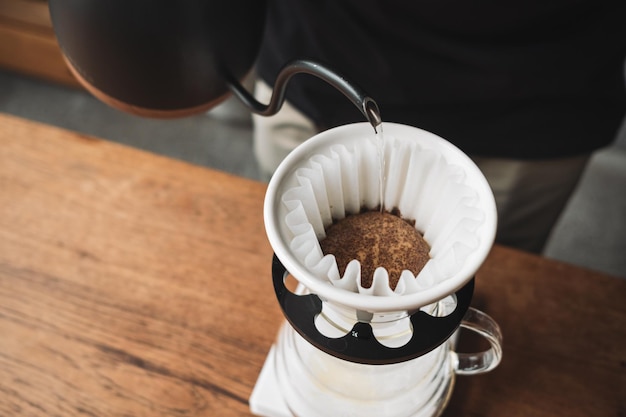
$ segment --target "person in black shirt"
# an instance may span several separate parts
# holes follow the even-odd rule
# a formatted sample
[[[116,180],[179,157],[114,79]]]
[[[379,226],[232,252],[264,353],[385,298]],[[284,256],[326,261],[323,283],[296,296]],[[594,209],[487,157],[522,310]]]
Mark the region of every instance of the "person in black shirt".
[[[266,98],[281,67],[295,58],[307,58],[327,64],[364,89],[378,103],[383,121],[402,123],[428,130],[450,141],[474,159],[488,179],[496,197],[499,219],[497,242],[539,253],[582,172],[590,153],[612,142],[626,112],[624,61],[626,57],[626,2],[583,0],[531,1],[514,3],[491,0],[472,2],[445,0],[435,1],[359,0],[270,0],[264,39],[256,68],[259,77],[258,98]],[[335,89],[314,77],[299,75],[289,82],[286,110],[270,118],[255,117],[255,150],[262,170],[269,176],[283,157],[299,143],[322,129],[364,120],[358,110]]]

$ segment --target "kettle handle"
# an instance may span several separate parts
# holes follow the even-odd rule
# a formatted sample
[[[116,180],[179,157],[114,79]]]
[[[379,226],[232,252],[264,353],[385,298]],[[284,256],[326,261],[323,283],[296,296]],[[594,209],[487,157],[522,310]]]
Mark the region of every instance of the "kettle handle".
[[[287,83],[295,74],[304,73],[316,76],[330,84],[345,95],[361,112],[373,127],[375,131],[382,122],[377,104],[374,100],[340,74],[320,63],[308,60],[298,59],[287,64],[281,69],[274,84],[272,97],[267,105],[259,102],[238,82],[231,80],[229,86],[231,92],[253,112],[263,116],[270,116],[276,114],[280,109],[285,99]]]
[[[347,334],[338,338],[327,337],[318,331],[315,324],[315,317],[322,312],[322,302],[316,294],[296,295],[287,289],[284,281],[289,272],[274,254],[272,266],[273,282],[277,298],[286,318],[295,330],[306,340],[319,349],[335,357],[356,363],[377,365],[403,362],[426,354],[446,341],[460,325],[470,305],[474,288],[474,278],[454,294],[457,302],[455,309],[449,315],[442,317],[431,316],[423,311],[418,311],[410,316],[413,334],[409,341],[401,347],[386,347],[377,340],[369,323],[357,322]]]

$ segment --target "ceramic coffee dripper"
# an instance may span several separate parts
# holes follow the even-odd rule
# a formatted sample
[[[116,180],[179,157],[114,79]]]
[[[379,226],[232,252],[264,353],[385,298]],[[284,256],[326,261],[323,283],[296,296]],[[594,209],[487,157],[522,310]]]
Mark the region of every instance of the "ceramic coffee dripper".
[[[417,128],[384,122],[384,148],[377,142],[371,124],[357,123],[322,132],[297,147],[280,165],[269,183],[264,210],[267,235],[274,251],[273,279],[277,297],[286,318],[250,400],[254,414],[270,416],[436,416],[442,412],[452,391],[456,374],[477,374],[492,370],[501,360],[501,333],[495,321],[485,314],[470,307],[474,284],[474,275],[486,257],[493,243],[496,226],[495,201],[485,178],[469,157],[444,139]],[[318,241],[332,220],[366,207],[373,208],[380,204],[379,155],[384,155],[384,207],[399,209],[403,216],[414,219],[416,226],[431,246],[431,259],[417,277],[405,272],[394,292],[386,285],[386,272],[377,269],[371,289],[361,288],[358,267],[339,277],[333,257],[321,253]],[[460,326],[478,333],[490,343],[487,351],[468,354],[455,352],[456,332]],[[294,291],[287,289],[285,280],[293,278],[299,283]]]

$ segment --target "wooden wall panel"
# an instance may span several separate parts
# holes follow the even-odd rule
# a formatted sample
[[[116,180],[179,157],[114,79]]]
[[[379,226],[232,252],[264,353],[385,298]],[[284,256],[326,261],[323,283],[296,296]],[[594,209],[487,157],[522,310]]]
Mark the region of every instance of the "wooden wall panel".
[[[0,68],[5,69],[74,87],[79,87],[78,83],[67,67],[64,61],[53,31],[46,1],[38,0],[0,0]]]

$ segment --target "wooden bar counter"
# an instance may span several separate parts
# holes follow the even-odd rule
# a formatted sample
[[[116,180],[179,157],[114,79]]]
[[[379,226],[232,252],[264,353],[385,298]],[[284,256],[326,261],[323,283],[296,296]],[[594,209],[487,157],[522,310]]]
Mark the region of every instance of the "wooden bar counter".
[[[60,129],[0,114],[0,416],[104,416],[109,417],[250,416],[248,399],[283,318],[273,292],[270,275],[272,251],[265,237],[262,212],[265,185]],[[540,416],[626,416],[626,281],[502,247],[496,246],[477,275],[474,304],[499,322],[504,335],[504,360],[496,370],[481,376],[459,377],[446,416]]]

